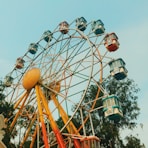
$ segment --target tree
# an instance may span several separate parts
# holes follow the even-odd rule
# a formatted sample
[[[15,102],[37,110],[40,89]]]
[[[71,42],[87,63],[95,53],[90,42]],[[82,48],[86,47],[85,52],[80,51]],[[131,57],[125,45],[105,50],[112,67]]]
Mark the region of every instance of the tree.
[[[109,78],[105,80],[104,79],[103,84],[98,84],[103,86],[105,90],[105,91],[101,91],[101,92],[98,97],[102,97],[106,91],[109,94],[113,94],[117,96],[118,96],[122,106],[123,115],[124,115],[119,122],[114,121],[110,121],[109,119],[104,117],[103,109],[97,110],[91,113],[92,118],[95,129],[95,133],[101,140],[101,145],[105,147],[106,148],[125,147],[124,143],[121,137],[120,136],[120,129],[126,129],[124,128],[133,129],[136,127],[136,120],[138,116],[140,113],[140,109],[138,106],[137,99],[138,101],[137,93],[139,92],[139,88],[138,87],[133,80],[129,79],[121,80],[123,81],[118,81],[113,78]],[[84,101],[82,105],[85,103],[95,99],[98,89],[97,85],[91,85],[88,90],[85,97]],[[91,135],[92,134],[90,130],[90,123],[91,122],[87,121],[85,126],[87,134],[87,135]],[[103,106],[102,101],[102,99],[99,99],[96,103],[95,108],[101,106]],[[80,122],[80,112],[78,112],[75,116],[76,121]],[[86,114],[88,114],[86,110],[83,110],[83,114],[84,118],[89,115]],[[92,104],[88,104],[88,105],[84,107],[89,110]],[[73,110],[75,107],[74,105]],[[140,147],[140,142],[139,145]]]
[[[127,143],[126,142],[126,147],[129,148],[145,148],[144,144],[141,145],[140,140],[137,138],[131,135],[129,136],[128,136],[125,138]]]
[[[114,79],[107,79],[104,84],[106,89],[109,94],[113,94],[117,95],[120,100],[120,101],[122,105],[122,109],[124,116],[121,121],[120,124],[121,124],[120,127],[125,127],[129,129],[131,129],[135,128],[136,124],[136,122],[135,121],[140,113],[140,109],[137,102],[138,98],[137,93],[139,92],[139,88],[138,87],[133,80],[129,79],[126,79],[122,81],[118,81]]]
[[[129,79],[121,80],[123,81],[118,81],[112,78],[110,78],[105,80],[100,84],[98,81],[98,85],[100,85],[106,90],[101,90],[98,97],[100,99],[96,101],[95,108],[103,106],[102,97],[104,96],[105,92],[105,91],[109,93],[107,94],[113,94],[117,96],[118,96],[122,106],[123,115],[124,115],[119,122],[114,121],[110,121],[109,119],[104,117],[104,113],[102,109],[99,109],[92,112],[91,115],[93,121],[93,125],[95,128],[95,135],[99,137],[101,139],[101,143],[102,147],[109,148],[131,148],[135,146],[135,145],[139,148],[144,148],[144,146],[140,143],[140,139],[137,138],[133,136],[126,137],[126,144],[124,143],[122,138],[120,136],[120,129],[128,128],[129,129],[134,129],[136,126],[136,120],[138,116],[140,113],[140,109],[138,106],[137,99],[138,101],[137,93],[139,92],[139,88],[138,87],[133,80]],[[0,113],[5,113],[5,118],[9,118],[14,115],[13,114],[14,110],[12,105],[8,104],[5,100],[5,96],[2,94],[0,94]],[[82,104],[83,105],[88,102],[94,100],[98,91],[98,86],[94,84],[90,86],[86,93],[84,101]],[[10,141],[10,137],[13,134],[9,132],[9,126],[6,130],[6,134],[3,140],[6,145],[11,148],[15,148],[15,147]],[[81,124],[81,120],[80,111],[78,111],[75,116],[73,120],[73,122],[77,128],[79,128]],[[85,125],[86,132],[87,136],[92,134],[90,121],[88,120]],[[83,115],[85,119],[88,115],[88,110],[92,107],[92,103],[85,105],[85,108],[83,110]],[[59,127],[63,127],[64,123],[60,117],[57,121],[57,123]],[[27,146],[31,142],[28,140],[25,144],[27,148]],[[25,120],[26,119],[22,118],[21,117],[20,124]],[[81,129],[79,134],[83,134],[83,130]],[[73,109],[77,108],[73,105]],[[29,109],[31,108],[32,109],[34,107],[28,107]],[[14,136],[18,133],[14,133],[13,136]],[[25,109],[23,113],[25,114]]]
[[[5,96],[1,91],[0,96],[0,114],[3,114],[5,118],[9,119],[11,120],[7,121],[7,127],[4,129],[5,133],[4,138],[2,140],[7,147],[11,148],[15,148],[15,145],[11,143],[10,138],[15,136],[16,134],[16,132],[10,133],[9,126],[9,125],[12,121],[12,118],[9,118],[13,116],[14,108],[13,109],[13,104],[9,104],[5,99]]]

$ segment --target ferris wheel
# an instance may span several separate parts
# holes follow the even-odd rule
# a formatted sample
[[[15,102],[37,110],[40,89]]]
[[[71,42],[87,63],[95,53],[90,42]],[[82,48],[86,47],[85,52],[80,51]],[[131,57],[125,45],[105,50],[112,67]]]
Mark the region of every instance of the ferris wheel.
[[[10,133],[15,133],[17,130],[17,135],[13,140],[19,147],[23,147],[26,141],[30,141],[30,147],[33,148],[35,144],[38,147],[57,147],[64,148],[68,147],[83,148],[99,147],[100,138],[95,136],[94,131],[93,123],[91,119],[91,112],[100,108],[95,108],[95,103],[101,98],[104,104],[101,108],[104,110],[104,115],[112,120],[113,118],[123,116],[119,106],[113,109],[112,106],[108,106],[108,102],[118,105],[118,98],[113,95],[108,95],[102,85],[103,79],[104,77],[113,76],[116,80],[121,80],[125,78],[127,74],[127,71],[125,67],[125,63],[121,58],[117,59],[108,56],[108,53],[116,51],[119,47],[118,36],[114,33],[105,33],[104,23],[100,20],[94,21],[88,23],[84,17],[79,17],[71,23],[64,21],[59,24],[53,31],[48,30],[43,33],[38,41],[30,44],[25,54],[17,58],[16,63],[12,71],[6,75],[3,81],[0,81],[0,95],[5,96],[5,100],[10,104],[13,105],[13,113],[5,119],[5,123],[9,125]],[[88,90],[91,85],[96,85],[98,89],[94,100],[85,103],[85,97]],[[81,125],[78,127],[74,124],[73,119],[77,112],[80,112],[81,120]],[[90,119],[92,135],[86,135],[85,128],[85,122]],[[88,116],[84,118],[83,113],[84,108],[88,111]],[[59,117],[63,123],[62,126],[59,126]],[[90,104],[90,108],[85,108],[85,104]],[[104,96],[100,98],[100,92],[103,92]],[[102,73],[106,71],[106,75]]]

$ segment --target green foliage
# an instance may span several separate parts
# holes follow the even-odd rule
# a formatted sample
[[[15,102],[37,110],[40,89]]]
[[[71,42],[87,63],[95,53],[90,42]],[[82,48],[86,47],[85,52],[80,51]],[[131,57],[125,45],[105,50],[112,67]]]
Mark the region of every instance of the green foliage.
[[[9,104],[5,99],[5,95],[1,93],[0,94],[0,114],[3,114],[5,118],[10,118],[13,114],[14,109],[13,108],[13,104]]]
[[[95,135],[99,137],[101,140],[101,145],[105,147],[106,148],[111,148],[120,147],[124,148],[123,140],[121,139],[119,130],[124,128],[132,129],[136,127],[136,120],[138,116],[140,113],[140,109],[137,102],[138,98],[137,94],[139,91],[139,89],[133,80],[129,79],[121,80],[123,81],[118,81],[113,78],[109,78],[109,79],[103,81],[102,87],[104,87],[105,91],[100,92],[98,98],[101,98],[95,103],[95,108],[100,107],[98,106],[103,106],[101,97],[103,96],[106,91],[109,95],[115,94],[114,95],[118,96],[119,100],[120,100],[123,112],[123,117],[119,122],[111,121],[108,119],[104,117],[104,114],[102,109],[97,110],[91,113],[94,129],[95,127]],[[82,105],[86,103],[95,99],[98,91],[98,87],[95,85],[91,85],[88,90],[85,97],[85,100]],[[87,113],[86,108],[87,110],[91,109],[92,103],[85,105],[83,112],[83,114],[84,118],[88,116],[88,111]],[[85,125],[87,135],[91,135],[92,133],[90,123],[88,120]],[[80,112],[78,112],[75,116],[76,121],[82,124],[81,121]],[[75,107],[73,107],[74,111]]]
[[[134,82],[134,81],[130,79],[126,79],[122,81],[118,81],[114,79],[109,79],[105,81],[104,85],[106,89],[109,94],[115,94],[119,99],[121,103],[123,114],[124,116],[120,122],[120,127],[124,128],[125,127],[131,129],[132,129],[136,126],[136,122],[135,121],[140,113],[140,109],[137,102],[138,98],[137,93],[139,92],[139,88],[137,86]]]
[[[2,140],[7,147],[11,148],[15,148],[15,145],[11,143],[10,139],[11,137],[13,138],[15,137],[17,132],[15,132],[15,129],[13,133],[11,133],[9,129],[9,124],[12,122],[12,118],[11,118],[13,115],[14,111],[13,104],[9,104],[5,99],[5,95],[1,93],[0,94],[0,114],[3,114],[5,118],[11,119],[7,121],[7,127],[4,129],[5,133],[3,140]]]
[[[125,138],[127,143],[126,142],[126,146],[124,147],[129,148],[145,148],[144,144],[141,145],[140,139],[137,138],[131,135],[129,136],[128,136]]]
[[[105,147],[106,148],[114,148],[118,147],[125,148],[144,148],[144,145],[141,145],[140,141],[141,140],[137,138],[131,135],[131,136],[126,137],[126,144],[124,144],[122,139],[120,136],[120,129],[128,128],[129,129],[134,129],[136,126],[136,120],[138,116],[140,113],[140,109],[137,102],[138,98],[137,94],[139,91],[139,89],[133,80],[129,79],[126,79],[122,81],[118,81],[112,78],[106,80],[105,81],[104,79],[103,84],[99,84],[99,82],[98,81],[98,85],[102,85],[106,91],[111,95],[112,94],[117,95],[121,103],[123,113],[124,117],[118,122],[111,121],[108,119],[104,117],[104,113],[102,109],[99,109],[92,112],[91,115],[95,133],[96,137],[97,135],[101,140],[101,145]],[[0,94],[0,112],[1,114],[2,112],[5,117],[10,119],[8,122],[8,126],[5,130],[6,133],[4,138],[3,141],[7,147],[13,148],[17,147],[10,142],[10,138],[14,138],[17,134],[17,132],[14,128],[13,133],[9,131],[9,123],[11,123],[12,117],[14,113],[13,104],[8,104],[5,100],[5,96],[2,94]],[[93,102],[86,105],[85,103],[89,102],[90,101],[95,100],[96,96],[100,99],[96,101],[95,107],[93,108],[97,108],[103,106],[102,100],[102,96],[103,96],[105,92],[104,91],[100,91],[98,96],[97,96],[98,90],[98,86],[96,85],[91,85],[87,91],[86,95],[85,96],[84,102],[82,102],[82,110],[84,120],[88,115],[88,110],[90,110],[93,103]],[[77,128],[79,128],[82,124],[80,113],[80,109],[76,114],[72,121]],[[92,133],[90,120],[88,120],[85,124],[86,133],[87,135],[91,135]],[[34,107],[32,106],[26,106],[22,113],[26,115],[26,111],[32,113],[34,112]],[[24,118],[20,118],[18,122],[19,124],[17,125],[25,127],[26,128],[25,124],[22,123],[27,122],[31,122],[27,120],[29,119]],[[57,122],[59,129],[61,129],[64,125],[64,123],[60,117],[56,122]],[[29,140],[25,142],[24,146],[27,147],[30,145],[30,138]],[[63,133],[67,133],[67,129],[64,129]],[[84,134],[82,129],[81,128],[80,133],[80,134]],[[34,148],[37,148],[36,143],[38,142],[35,142]],[[73,110],[75,110],[76,106],[73,106]],[[49,130],[52,131],[50,125],[49,126]],[[56,145],[52,147],[57,147]],[[40,139],[41,143],[42,139]]]

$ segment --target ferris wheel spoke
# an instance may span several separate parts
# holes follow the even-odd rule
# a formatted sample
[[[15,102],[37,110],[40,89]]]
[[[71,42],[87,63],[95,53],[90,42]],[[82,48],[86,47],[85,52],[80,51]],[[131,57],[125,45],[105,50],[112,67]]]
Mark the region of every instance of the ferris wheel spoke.
[[[29,124],[28,125],[28,129],[27,127],[25,134],[24,132],[24,136],[21,143],[20,142],[20,147],[24,147],[23,146],[27,139],[30,133],[32,127],[34,123],[37,118],[37,114],[36,113]]]
[[[27,92],[23,97],[22,99],[24,99],[21,105],[19,110],[15,116],[12,123],[11,122],[10,128],[10,132],[12,130],[17,120],[17,119],[19,116],[24,106],[30,92]],[[19,101],[19,103],[20,103],[20,102]]]
[[[58,109],[65,124],[66,124],[69,119],[66,113],[62,107],[59,103],[55,96],[56,95],[51,95],[51,98]],[[78,133],[77,129],[76,128],[72,122],[72,120],[67,127],[66,127],[69,132],[69,133],[73,134],[74,133]]]
[[[39,131],[39,127],[40,126],[36,125],[34,132],[32,136],[32,139],[30,144],[30,148],[33,148],[35,141],[35,140],[37,136],[37,132]],[[37,142],[37,147],[39,145]],[[37,139],[38,141],[39,143],[39,139]]]
[[[6,121],[9,123],[11,133],[17,133],[13,141],[19,141],[18,145],[22,147],[26,142],[30,142],[30,148],[34,147],[36,140],[38,148],[41,145],[40,140],[45,139],[41,142],[45,143],[40,147],[46,147],[51,146],[51,148],[60,146],[62,148],[71,147],[75,147],[79,148],[88,146],[85,141],[84,135],[87,139],[87,134],[85,126],[87,126],[88,120],[91,124],[90,132],[94,135],[95,129],[94,131],[93,121],[90,114],[93,112],[104,107],[97,107],[96,102],[103,100],[104,95],[109,95],[106,91],[103,84],[107,78],[113,76],[114,78],[121,79],[126,77],[127,72],[124,66],[125,64],[122,59],[115,60],[111,58],[109,53],[117,50],[119,46],[118,39],[115,33],[106,34],[103,22],[100,20],[88,22],[82,17],[75,19],[72,23],[68,23],[65,21],[61,22],[53,31],[48,30],[44,32],[38,41],[30,44],[25,54],[17,59],[11,72],[5,77],[3,82],[0,81],[0,95],[4,97],[8,104],[13,107],[14,112],[11,117],[8,116]],[[82,111],[80,117],[81,120],[80,127],[76,127],[73,122],[73,118]],[[91,88],[95,85],[96,93],[93,100],[87,97]],[[89,137],[87,142],[91,145],[92,141],[99,142],[98,138],[94,137]],[[118,77],[116,73],[115,67],[119,69]],[[108,74],[109,69],[107,68],[108,64],[111,72]],[[120,66],[122,66],[122,72],[120,72]],[[85,115],[83,118],[83,112],[84,111]],[[105,118],[109,116],[105,114]]]

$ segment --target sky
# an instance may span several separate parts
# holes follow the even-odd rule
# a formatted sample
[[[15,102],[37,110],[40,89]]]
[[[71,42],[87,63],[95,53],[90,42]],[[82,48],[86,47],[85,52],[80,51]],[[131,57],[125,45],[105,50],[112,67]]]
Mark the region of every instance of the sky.
[[[114,58],[115,57],[119,57],[123,58],[126,63],[126,67],[128,70],[128,77],[133,79],[136,83],[140,89],[138,103],[141,109],[141,113],[137,121],[139,123],[137,127],[134,131],[124,131],[124,135],[128,135],[132,133],[136,134],[147,147],[148,147],[147,135],[148,131],[148,118],[147,114],[148,108],[147,109],[148,99],[148,93],[147,89],[148,85],[148,70],[147,66],[148,62],[148,49],[147,45],[148,41],[148,0],[123,0],[125,1],[117,0],[52,0],[23,0],[25,1],[15,0],[12,1],[8,0],[1,0],[0,9],[0,70],[0,78],[2,78],[13,69],[16,59],[25,53],[30,43],[38,41],[45,30],[54,30],[57,25],[62,21],[66,20],[67,22],[71,22],[77,18],[83,16],[89,23],[89,21],[101,19],[103,22],[107,32],[114,32],[119,36],[120,47],[118,51],[112,54]],[[144,124],[142,129],[140,125],[140,123]]]

